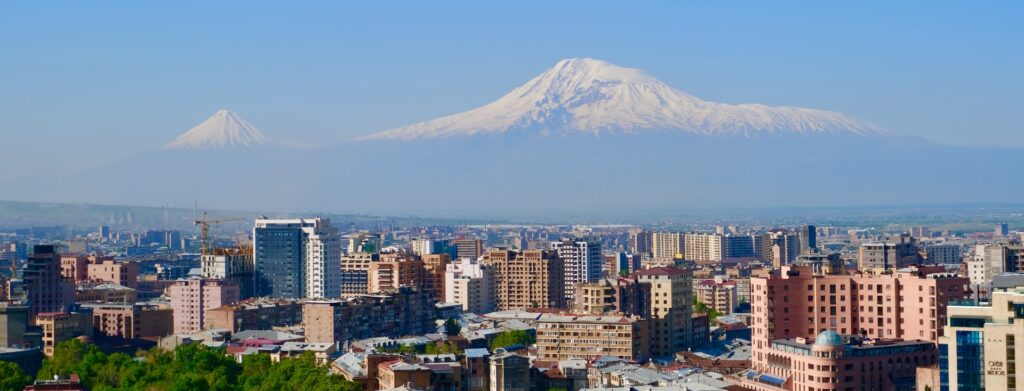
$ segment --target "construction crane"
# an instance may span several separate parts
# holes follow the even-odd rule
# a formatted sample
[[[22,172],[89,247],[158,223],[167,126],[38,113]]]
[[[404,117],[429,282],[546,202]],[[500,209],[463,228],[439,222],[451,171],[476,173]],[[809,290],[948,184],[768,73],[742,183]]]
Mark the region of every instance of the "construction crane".
[[[202,219],[195,219],[193,224],[201,227],[201,253],[203,256],[208,255],[208,238],[209,226],[212,224],[218,224],[227,222],[240,221],[245,219],[241,217],[235,217],[212,220],[209,219],[206,211],[204,211]]]

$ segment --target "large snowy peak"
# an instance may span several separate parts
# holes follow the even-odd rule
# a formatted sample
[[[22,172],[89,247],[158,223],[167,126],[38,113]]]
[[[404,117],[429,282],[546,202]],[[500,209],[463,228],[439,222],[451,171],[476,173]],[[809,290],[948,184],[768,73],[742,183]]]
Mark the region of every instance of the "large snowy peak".
[[[193,150],[214,150],[247,149],[270,145],[271,141],[265,136],[253,125],[237,114],[227,110],[219,110],[201,123],[178,137],[164,147],[168,149]]]
[[[635,133],[643,131],[662,131],[709,135],[739,134],[749,136],[765,133],[837,133],[872,134],[880,131],[874,125],[835,112],[791,107],[773,107],[757,104],[732,105],[705,101],[676,89],[637,69],[620,67],[600,60],[572,58],[560,61],[553,67],[490,104],[469,111],[374,134],[362,138],[368,140],[442,138],[446,137],[521,132],[540,134],[607,133]]]

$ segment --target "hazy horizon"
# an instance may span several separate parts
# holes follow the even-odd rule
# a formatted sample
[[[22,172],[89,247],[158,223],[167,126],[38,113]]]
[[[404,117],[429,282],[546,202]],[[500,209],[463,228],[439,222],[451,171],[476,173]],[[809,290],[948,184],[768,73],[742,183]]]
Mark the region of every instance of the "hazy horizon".
[[[0,154],[19,165],[0,172],[0,178],[57,175],[106,164],[164,145],[217,110],[227,108],[242,114],[272,139],[321,146],[462,111],[488,103],[567,57],[592,57],[643,70],[682,91],[713,101],[829,109],[871,122],[891,132],[947,144],[1024,147],[1024,138],[1012,114],[1022,103],[1024,53],[1011,49],[1024,38],[1017,20],[1023,7],[1017,3],[895,5],[883,2],[848,5],[826,4],[618,4],[601,2],[521,3],[488,7],[472,3],[420,4],[291,4],[220,2],[213,4],[70,4],[8,3],[0,6],[0,48],[13,60],[0,64],[6,82],[0,92]],[[38,158],[42,146],[50,157]]]

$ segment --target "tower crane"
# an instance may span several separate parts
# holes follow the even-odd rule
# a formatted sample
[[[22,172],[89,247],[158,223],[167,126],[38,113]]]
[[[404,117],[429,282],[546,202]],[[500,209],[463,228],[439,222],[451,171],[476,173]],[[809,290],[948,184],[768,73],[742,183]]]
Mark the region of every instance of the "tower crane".
[[[236,221],[241,221],[245,219],[241,217],[235,217],[212,220],[209,219],[206,211],[204,211],[202,219],[195,219],[193,224],[201,227],[201,253],[204,257],[207,253],[210,246],[208,246],[208,234],[210,225]]]

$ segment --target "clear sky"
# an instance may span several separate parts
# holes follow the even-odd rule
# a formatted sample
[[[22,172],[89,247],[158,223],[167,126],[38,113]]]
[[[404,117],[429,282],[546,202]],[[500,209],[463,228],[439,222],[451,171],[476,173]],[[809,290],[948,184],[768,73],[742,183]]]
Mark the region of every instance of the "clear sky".
[[[70,2],[0,1],[0,156],[5,160],[0,176],[51,174],[102,164],[166,143],[222,107],[239,112],[273,139],[315,144],[331,143],[468,109],[489,102],[567,57],[591,57],[644,70],[673,86],[703,99],[733,103],[752,102],[836,110],[877,124],[890,131],[952,144],[1024,146],[1024,128],[1018,119],[1024,111],[1024,2],[755,2],[733,1],[683,2],[519,1],[501,5],[490,2],[371,2],[359,3],[279,1]]]

